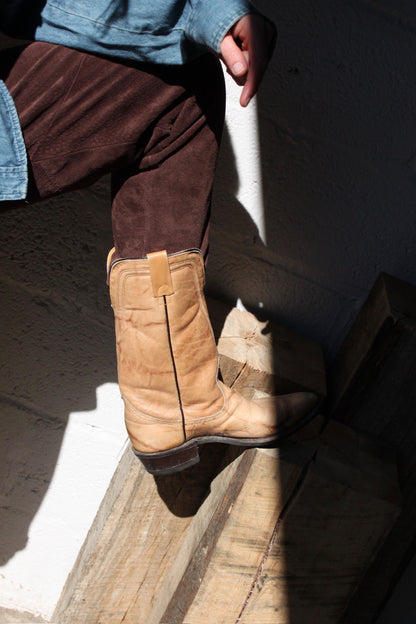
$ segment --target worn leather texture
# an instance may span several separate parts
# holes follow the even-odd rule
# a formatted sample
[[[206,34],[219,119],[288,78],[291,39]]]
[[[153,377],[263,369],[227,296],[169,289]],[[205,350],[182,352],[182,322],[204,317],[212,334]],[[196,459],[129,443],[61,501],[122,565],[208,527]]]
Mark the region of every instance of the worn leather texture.
[[[318,398],[308,392],[250,401],[228,388],[218,380],[218,354],[203,292],[205,274],[202,255],[196,250],[167,256],[157,256],[156,267],[147,258],[116,261],[110,268],[109,285],[115,320],[119,384],[125,404],[126,425],[134,447],[138,452],[154,452],[173,448],[194,437],[210,435],[243,438],[265,438],[291,428],[311,410]],[[163,262],[167,262],[173,291],[169,295],[154,296],[154,285],[166,280],[166,267]]]

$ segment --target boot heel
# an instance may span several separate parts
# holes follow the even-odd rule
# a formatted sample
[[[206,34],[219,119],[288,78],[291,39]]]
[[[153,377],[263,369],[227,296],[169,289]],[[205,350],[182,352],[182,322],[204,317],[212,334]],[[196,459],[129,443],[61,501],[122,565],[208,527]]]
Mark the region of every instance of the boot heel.
[[[198,444],[191,441],[179,447],[165,451],[153,453],[141,453],[133,448],[133,452],[141,461],[148,472],[155,476],[172,474],[185,469],[199,462]]]

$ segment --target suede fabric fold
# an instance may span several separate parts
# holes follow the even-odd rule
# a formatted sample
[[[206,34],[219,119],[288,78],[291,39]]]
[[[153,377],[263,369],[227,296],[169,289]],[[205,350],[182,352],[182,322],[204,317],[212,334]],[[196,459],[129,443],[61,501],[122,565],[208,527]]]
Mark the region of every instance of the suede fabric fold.
[[[19,117],[29,160],[30,176],[27,201],[32,203],[67,191],[86,187],[105,174],[112,174],[112,219],[115,248],[118,257],[143,257],[150,251],[165,249],[170,253],[189,247],[198,247],[207,252],[211,191],[224,117],[225,94],[222,71],[216,58],[211,54],[207,54],[184,66],[159,66],[111,59],[48,43],[36,42],[22,47],[0,51],[0,73],[13,98]],[[23,202],[3,202],[2,209],[10,208]]]

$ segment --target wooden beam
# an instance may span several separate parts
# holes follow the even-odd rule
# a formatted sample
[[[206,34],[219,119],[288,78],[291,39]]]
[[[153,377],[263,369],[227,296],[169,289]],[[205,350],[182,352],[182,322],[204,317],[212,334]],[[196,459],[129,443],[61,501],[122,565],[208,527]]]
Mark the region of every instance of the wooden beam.
[[[205,458],[207,464],[178,475],[159,481],[148,475],[138,463],[133,464],[83,569],[78,571],[76,585],[54,617],[62,624],[77,622],[112,624],[146,622],[150,624],[210,624],[214,622],[256,624],[290,624],[294,621],[331,623],[339,621],[363,573],[369,566],[398,512],[394,465],[381,457],[380,450],[344,426],[333,423],[319,437],[316,430],[323,422],[318,421],[280,449],[243,451],[237,458],[235,449],[228,448],[226,456],[211,474],[211,483],[204,482],[212,456]]]
[[[312,391],[322,396],[326,396],[326,376],[322,348],[315,342],[274,323],[268,322],[261,322],[251,313],[233,308],[227,317],[218,344],[220,359],[220,372],[226,384],[231,385],[249,399],[255,391],[262,391],[271,395],[303,390]]]
[[[416,554],[416,424],[415,416],[416,402],[416,287],[386,274],[380,275],[336,359],[330,375],[332,417],[370,436],[392,449],[397,457],[399,480],[402,492],[402,511],[372,566],[363,580],[343,621],[349,624],[364,624],[372,622],[389,598],[406,566]]]
[[[54,619],[62,624],[77,622],[88,624],[213,624],[290,624],[294,622],[332,624],[339,621],[364,572],[368,569],[399,511],[397,480],[394,462],[390,454],[344,425],[332,423],[324,429],[324,418],[318,417],[277,449],[240,449],[223,445],[206,445],[199,464],[184,472],[157,479],[147,474],[131,453],[124,458],[58,606]],[[292,387],[300,379],[292,380],[290,371],[298,370],[289,359],[290,365],[281,367],[279,374]],[[320,356],[307,366],[318,369],[323,364]],[[302,350],[291,356],[302,362]],[[227,369],[236,371],[234,381],[241,376],[236,367]],[[254,370],[261,370],[261,355]],[[304,379],[312,390],[315,383]]]

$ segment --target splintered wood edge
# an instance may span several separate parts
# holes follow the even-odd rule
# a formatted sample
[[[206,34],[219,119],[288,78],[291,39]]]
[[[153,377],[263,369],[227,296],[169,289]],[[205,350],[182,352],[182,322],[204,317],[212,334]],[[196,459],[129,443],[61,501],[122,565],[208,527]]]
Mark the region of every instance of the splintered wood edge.
[[[252,380],[251,386],[256,387],[256,378],[267,392],[272,391],[273,382],[277,387],[277,392],[289,392],[305,389],[315,392],[321,396],[326,396],[326,382],[323,352],[319,344],[294,332],[272,322],[261,322],[251,313],[233,308],[227,316],[218,344],[220,370],[225,383],[229,385],[237,382],[238,376],[242,378],[238,387],[246,383],[244,376]]]

